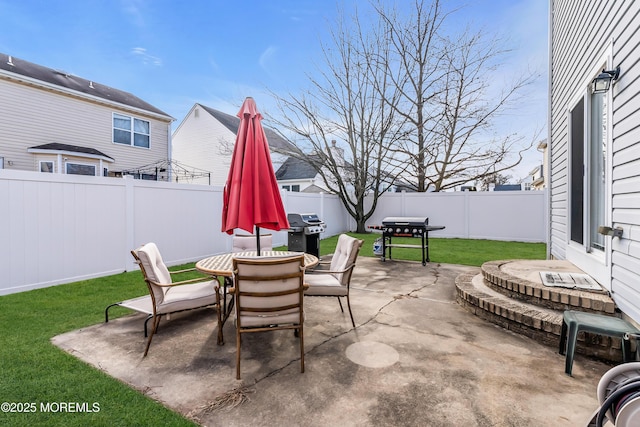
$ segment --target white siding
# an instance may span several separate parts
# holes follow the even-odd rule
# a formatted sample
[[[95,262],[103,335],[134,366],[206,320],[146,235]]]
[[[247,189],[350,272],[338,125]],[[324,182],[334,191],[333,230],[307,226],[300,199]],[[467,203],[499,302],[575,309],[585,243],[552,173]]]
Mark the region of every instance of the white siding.
[[[196,103],[189,112],[175,131],[172,138],[172,158],[186,166],[208,171],[211,175],[211,185],[225,186],[231,161],[232,152],[236,138],[236,133],[230,130]],[[288,156],[277,153],[271,152],[271,157],[274,173],[285,160]],[[190,182],[198,184],[209,184],[209,177],[195,178]]]
[[[206,111],[196,104],[189,112],[173,135],[172,140],[172,159],[190,167],[201,169],[211,173],[211,185],[225,186],[231,159],[231,154],[235,140],[235,134],[225,127]],[[192,183],[203,184],[209,184],[207,177],[193,179]]]
[[[110,170],[121,170],[142,166],[168,157],[169,119],[165,121],[120,109],[9,80],[0,79],[0,93],[2,97],[0,104],[0,120],[2,127],[0,134],[0,157],[5,157],[5,168],[17,170],[38,171],[37,156],[27,152],[27,148],[54,142],[97,149],[116,160],[108,165]],[[112,116],[114,112],[150,121],[150,149],[126,146],[112,143]],[[6,166],[9,160],[13,162],[13,166]]]
[[[608,53],[612,56],[612,65],[621,67],[620,77],[611,88],[612,102],[611,192],[610,211],[613,225],[624,228],[623,238],[611,240],[609,259],[611,264],[611,289],[614,299],[622,310],[636,321],[640,321],[640,201],[640,96],[640,65],[638,61],[640,2],[624,1],[609,1],[585,2],[581,0],[551,0],[551,53],[550,101],[551,181],[550,189],[551,207],[550,253],[557,258],[567,258],[568,210],[568,112],[576,97],[592,77],[593,70]]]

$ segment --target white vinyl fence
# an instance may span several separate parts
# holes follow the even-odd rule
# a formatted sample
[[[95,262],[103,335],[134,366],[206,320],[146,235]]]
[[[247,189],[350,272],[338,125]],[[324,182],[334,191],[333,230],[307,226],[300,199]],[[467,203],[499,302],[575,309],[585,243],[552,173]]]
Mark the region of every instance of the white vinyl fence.
[[[366,225],[381,224],[384,217],[429,217],[429,225],[444,225],[446,229],[429,233],[434,237],[481,239],[530,242],[546,242],[547,238],[548,215],[546,191],[526,191],[464,192],[424,193],[388,193],[379,198],[374,215]]]
[[[18,292],[128,271],[136,268],[129,250],[152,240],[157,244],[167,265],[174,265],[197,260],[215,254],[227,252],[231,249],[231,236],[221,232],[222,187],[96,177],[89,177],[6,170],[0,170],[0,295]],[[446,229],[432,235],[436,237],[462,237],[545,242],[546,238],[546,199],[543,192],[507,192],[503,193],[388,193],[380,199],[374,216],[367,224],[379,224],[384,216],[429,216],[430,224],[445,225]],[[355,225],[335,195],[282,192],[286,212],[315,213],[328,224],[322,238],[355,229]],[[274,232],[274,245],[287,245],[287,231]]]

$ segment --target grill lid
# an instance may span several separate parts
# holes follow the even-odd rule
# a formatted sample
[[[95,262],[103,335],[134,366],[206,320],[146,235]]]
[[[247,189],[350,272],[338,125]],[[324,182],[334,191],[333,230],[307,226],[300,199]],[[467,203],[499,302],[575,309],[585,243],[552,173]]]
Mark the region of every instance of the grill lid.
[[[291,213],[287,215],[288,222],[289,220],[290,227],[304,227],[306,226],[321,225],[325,223],[321,220],[320,220],[317,214],[313,213],[307,213],[301,214],[295,213]]]
[[[428,217],[385,217],[382,221],[383,226],[402,226],[419,227],[423,227],[427,226],[429,221]]]

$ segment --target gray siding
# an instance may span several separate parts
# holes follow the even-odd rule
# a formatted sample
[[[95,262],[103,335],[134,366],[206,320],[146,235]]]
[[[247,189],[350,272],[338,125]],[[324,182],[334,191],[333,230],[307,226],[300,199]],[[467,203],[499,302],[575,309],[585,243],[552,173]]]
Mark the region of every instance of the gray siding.
[[[0,104],[0,120],[2,127],[0,134],[0,157],[5,157],[5,168],[19,170],[36,171],[38,157],[27,152],[27,148],[53,142],[95,148],[116,160],[108,165],[109,170],[119,170],[137,167],[167,158],[170,121],[168,117],[164,121],[141,112],[128,110],[123,107],[111,106],[55,91],[0,78],[0,93],[2,97]],[[112,143],[112,116],[114,112],[150,121],[150,149],[120,145]],[[7,166],[8,159],[13,162],[13,166]]]
[[[555,257],[563,259],[567,257],[568,225],[568,137],[568,112],[579,93],[585,89],[585,82],[591,80],[594,67],[598,67],[604,55],[612,53],[613,64],[621,66],[621,74],[611,90],[612,100],[611,132],[612,136],[610,212],[613,224],[624,229],[623,239],[611,239],[609,258],[611,265],[611,291],[620,308],[635,320],[640,321],[640,99],[640,65],[638,61],[640,40],[640,2],[626,1],[607,1],[585,2],[581,0],[551,0],[550,32],[551,36],[550,119],[549,129],[551,145],[550,169],[551,181],[550,189],[551,219],[550,253]]]

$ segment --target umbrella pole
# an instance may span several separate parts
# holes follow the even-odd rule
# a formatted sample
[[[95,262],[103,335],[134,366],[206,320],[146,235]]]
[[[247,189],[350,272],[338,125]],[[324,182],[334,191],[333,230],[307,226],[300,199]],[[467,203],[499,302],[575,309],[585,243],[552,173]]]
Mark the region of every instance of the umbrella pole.
[[[257,242],[257,255],[260,256],[261,256],[260,237],[260,227],[256,226],[255,227],[255,231]]]

